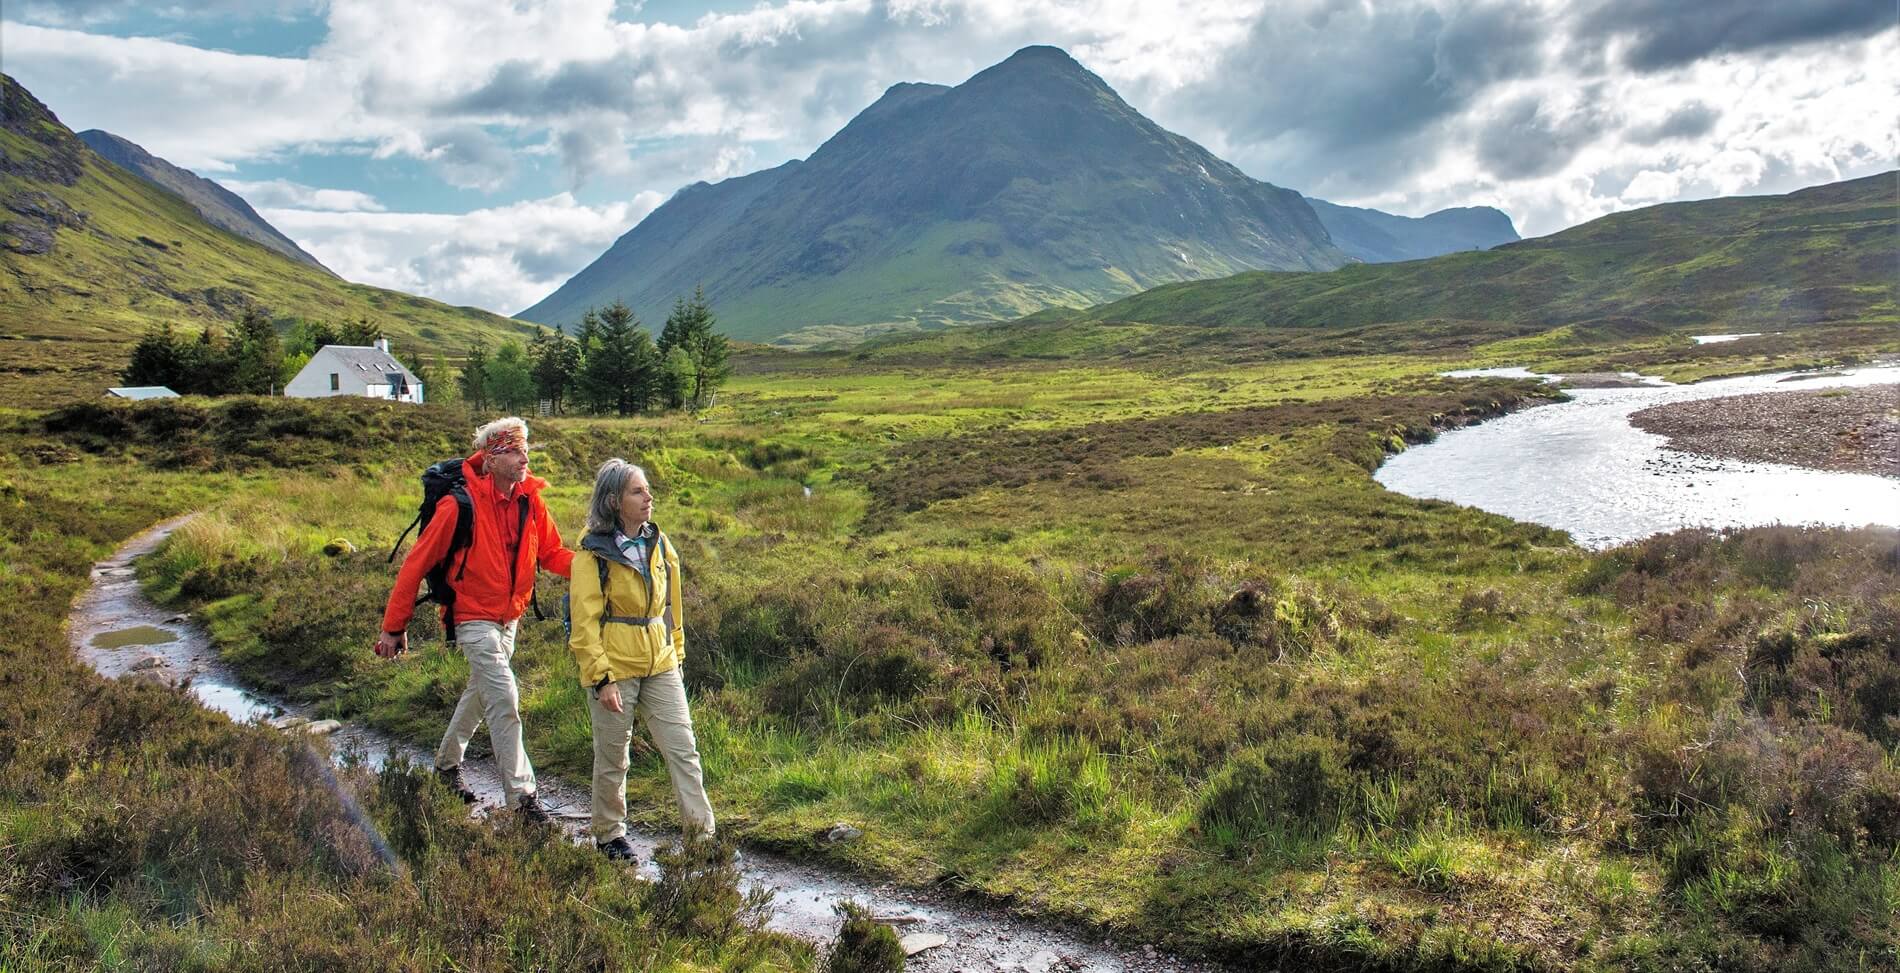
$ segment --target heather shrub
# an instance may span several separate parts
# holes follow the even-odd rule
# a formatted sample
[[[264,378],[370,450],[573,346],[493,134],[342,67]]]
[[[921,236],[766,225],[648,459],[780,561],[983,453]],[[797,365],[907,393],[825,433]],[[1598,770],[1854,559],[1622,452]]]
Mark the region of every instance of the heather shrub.
[[[821,967],[824,973],[900,973],[905,967],[905,954],[896,934],[889,926],[876,922],[868,910],[854,902],[842,901],[836,907],[843,921],[837,936]]]
[[[1203,788],[1194,821],[1204,841],[1223,854],[1245,856],[1283,836],[1309,839],[1327,836],[1339,826],[1345,801],[1355,792],[1355,781],[1345,766],[1345,748],[1333,738],[1302,734],[1270,741],[1233,757]]]

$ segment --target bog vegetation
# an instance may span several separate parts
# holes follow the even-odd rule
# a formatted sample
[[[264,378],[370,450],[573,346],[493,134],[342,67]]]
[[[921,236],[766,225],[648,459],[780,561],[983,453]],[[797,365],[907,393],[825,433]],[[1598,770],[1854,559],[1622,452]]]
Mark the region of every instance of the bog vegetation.
[[[1683,532],[1592,555],[1538,526],[1386,493],[1368,475],[1389,451],[1553,393],[1531,383],[1441,380],[1433,352],[1250,363],[1175,357],[1166,369],[996,354],[979,363],[922,368],[889,347],[850,360],[764,355],[749,359],[703,422],[676,416],[541,421],[535,463],[564,532],[576,531],[592,467],[609,454],[645,463],[687,567],[687,671],[713,796],[736,835],[909,881],[946,884],[1234,962],[1346,969],[1875,969],[1894,964],[1900,885],[1900,535],[1888,529]],[[173,485],[164,507],[206,509],[142,570],[155,597],[200,613],[230,660],[257,683],[426,744],[438,734],[464,677],[426,618],[410,634],[421,650],[390,664],[362,648],[390,581],[380,552],[412,514],[419,466],[458,443],[473,419],[455,409],[245,400],[78,407],[19,420],[22,473],[37,506],[106,471]],[[516,660],[530,747],[547,772],[583,777],[590,763],[586,709],[557,625],[525,625]],[[31,915],[111,907],[156,931],[173,915],[115,877],[86,891],[20,885]],[[661,760],[641,753],[630,786],[649,824],[674,824]],[[838,847],[813,839],[839,819],[862,826],[865,839]],[[39,556],[72,585],[89,552]],[[84,536],[119,537],[146,517],[127,513]],[[1459,361],[1512,352],[1508,339],[1458,352]],[[1709,368],[1745,367],[1761,349],[1742,347]],[[745,935],[712,949],[774,950]]]

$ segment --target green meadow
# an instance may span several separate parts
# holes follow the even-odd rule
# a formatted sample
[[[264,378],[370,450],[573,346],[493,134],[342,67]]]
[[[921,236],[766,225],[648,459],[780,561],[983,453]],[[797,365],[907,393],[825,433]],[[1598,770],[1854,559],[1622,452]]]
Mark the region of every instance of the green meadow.
[[[1900,536],[1888,529],[1684,532],[1592,554],[1545,527],[1385,492],[1370,475],[1389,452],[1557,394],[1535,383],[1435,378],[1457,364],[1667,354],[1708,375],[1861,350],[1795,334],[1699,348],[1613,335],[1482,336],[1453,350],[1418,328],[1378,333],[1379,353],[1314,358],[1245,344],[1208,347],[1180,328],[1066,323],[885,342],[830,356],[753,352],[713,409],[696,418],[538,420],[536,468],[571,542],[596,463],[614,454],[645,465],[658,492],[657,518],[686,558],[687,674],[712,795],[726,834],[870,874],[951,890],[1243,965],[1331,969],[1882,969],[1900,961],[1900,723]],[[235,399],[89,406],[16,416],[8,558],[49,578],[36,604],[58,606],[101,550],[164,512],[203,510],[141,569],[150,593],[207,623],[227,658],[257,684],[432,745],[462,688],[462,665],[426,618],[410,632],[418,651],[389,663],[367,651],[393,572],[384,555],[414,512],[421,466],[457,452],[476,418],[449,408]],[[201,894],[216,905],[182,930],[137,890],[169,881],[113,874],[82,895],[34,886],[10,844],[7,905],[83,939],[105,910],[152,941],[210,942],[213,920],[278,928],[254,912],[257,878]],[[540,771],[584,781],[591,760],[586,710],[559,624],[529,619],[516,655],[530,748]],[[658,947],[682,963],[806,963],[810,955],[748,934]],[[637,748],[632,806],[653,827],[677,822],[659,756]],[[85,826],[10,813],[6,829],[72,858]],[[504,832],[497,850],[597,877],[564,849],[522,849]],[[34,522],[47,506],[87,528],[56,540]],[[427,804],[444,796],[403,777],[377,786]],[[840,820],[864,829],[862,840],[834,846],[815,837]],[[104,477],[124,485],[124,508],[85,499]],[[451,886],[448,853],[412,873]],[[541,603],[557,606],[564,582],[543,577]],[[48,770],[42,788],[75,790]]]

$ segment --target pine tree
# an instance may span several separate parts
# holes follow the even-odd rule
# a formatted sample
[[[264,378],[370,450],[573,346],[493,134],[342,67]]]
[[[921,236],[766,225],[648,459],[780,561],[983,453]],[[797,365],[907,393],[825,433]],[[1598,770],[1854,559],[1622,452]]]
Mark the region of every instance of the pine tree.
[[[707,408],[718,389],[731,375],[730,348],[727,338],[715,330],[716,321],[702,288],[696,287],[693,298],[686,306],[688,325],[684,337],[684,346],[694,366],[694,381],[690,396],[690,404],[693,409]]]
[[[379,324],[373,322],[367,316],[357,321],[345,322],[335,343],[350,346],[371,346],[377,340],[383,338],[384,334]]]
[[[266,314],[255,308],[247,308],[239,322],[231,349],[231,363],[227,391],[238,394],[266,395],[274,392],[283,366],[284,357],[274,324]]]
[[[532,341],[529,349],[530,369],[539,397],[548,402],[555,413],[564,412],[564,398],[575,380],[581,362],[577,343],[567,338],[564,332],[558,329],[551,330],[542,328]]]
[[[146,333],[135,346],[126,369],[121,374],[121,379],[127,386],[165,386],[181,392],[187,391],[188,372],[185,366],[186,352],[170,324],[166,323]]]
[[[478,341],[467,353],[459,378],[458,386],[462,399],[477,411],[485,411],[487,404],[487,350],[484,343]]]

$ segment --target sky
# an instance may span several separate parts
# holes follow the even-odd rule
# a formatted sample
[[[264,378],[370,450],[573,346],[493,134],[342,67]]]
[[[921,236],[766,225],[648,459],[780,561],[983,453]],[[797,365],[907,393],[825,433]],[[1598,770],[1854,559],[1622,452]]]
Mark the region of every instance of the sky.
[[[1497,205],[1530,237],[1640,205],[1724,195],[1775,193],[1891,169],[1900,153],[1900,30],[1892,0],[1226,0],[1198,3],[1169,0],[711,0],[7,0],[0,18],[0,64],[75,130],[101,127],[240,193],[274,225],[345,278],[511,314],[543,298],[684,185],[738,175],[804,157],[895,82],[958,83],[1030,43],[1061,46],[1145,114],[1263,180],[1333,201],[1417,216],[1449,206]]]

